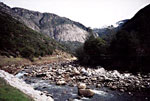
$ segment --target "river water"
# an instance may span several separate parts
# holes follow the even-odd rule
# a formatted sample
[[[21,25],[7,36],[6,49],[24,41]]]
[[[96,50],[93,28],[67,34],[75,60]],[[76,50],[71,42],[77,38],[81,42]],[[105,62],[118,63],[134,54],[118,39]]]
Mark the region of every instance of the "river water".
[[[27,82],[25,83],[27,83],[33,86],[34,89],[42,91],[52,95],[53,99],[56,101],[150,101],[150,93],[146,92],[137,92],[130,94],[127,92],[122,92],[115,90],[110,90],[109,88],[105,87],[97,88],[93,86],[88,87],[94,90],[95,94],[92,98],[79,97],[78,94],[78,92],[77,87],[73,87],[66,85],[59,86],[54,84],[50,84],[49,80],[43,80],[39,78],[35,77],[28,77],[24,76],[25,72],[23,70],[16,75],[16,77],[21,78]]]

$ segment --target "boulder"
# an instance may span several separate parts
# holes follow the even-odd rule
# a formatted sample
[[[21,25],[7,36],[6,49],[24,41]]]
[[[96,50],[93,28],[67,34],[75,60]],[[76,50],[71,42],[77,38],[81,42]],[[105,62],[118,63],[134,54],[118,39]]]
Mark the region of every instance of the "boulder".
[[[73,71],[73,72],[75,75],[79,75],[81,73],[75,68]]]
[[[81,71],[81,73],[87,76],[89,75],[87,71],[86,72],[85,68],[82,68]]]
[[[82,83],[79,83],[78,85],[78,89],[86,89],[86,84]]]
[[[99,68],[96,70],[96,74],[97,73],[100,75],[104,75],[106,72],[107,71],[103,68]]]
[[[61,80],[55,83],[58,85],[65,85],[67,83],[65,81]]]
[[[78,89],[78,95],[86,97],[93,97],[95,93],[90,89]]]

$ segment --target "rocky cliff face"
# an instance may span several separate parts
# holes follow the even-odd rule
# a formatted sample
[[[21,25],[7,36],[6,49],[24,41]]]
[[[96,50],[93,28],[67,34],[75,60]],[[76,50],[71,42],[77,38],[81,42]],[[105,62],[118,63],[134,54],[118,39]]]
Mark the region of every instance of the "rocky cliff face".
[[[0,3],[0,10],[11,15],[12,16],[16,19],[25,24],[32,29],[47,35],[58,41],[69,41],[73,42],[75,41],[83,43],[88,35],[89,34],[86,27],[83,25],[77,22],[72,21],[69,19],[55,15],[56,14],[46,13],[42,13],[34,11],[32,11],[20,8],[11,8],[6,5],[2,3]]]
[[[27,25],[28,27],[33,29],[37,31],[38,29],[35,24],[30,21],[29,21],[26,19],[17,14],[13,9],[1,2],[0,3],[0,11],[4,12],[10,15],[15,19]],[[39,32],[39,31],[38,30],[38,32]]]
[[[64,24],[56,26],[55,32],[58,33],[54,35],[54,38],[61,41],[73,41],[84,42],[86,38],[87,32],[84,30],[73,24]]]

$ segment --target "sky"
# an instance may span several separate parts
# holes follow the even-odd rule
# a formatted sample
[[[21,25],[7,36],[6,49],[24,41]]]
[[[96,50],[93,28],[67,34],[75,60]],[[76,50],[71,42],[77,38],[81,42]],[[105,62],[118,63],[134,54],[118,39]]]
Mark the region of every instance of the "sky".
[[[18,7],[25,8],[31,10],[42,12],[47,12],[56,14],[63,17],[66,17],[72,20],[79,22],[83,24],[87,27],[96,28],[100,28],[106,26],[112,25],[121,20],[128,19],[132,18],[139,10],[149,4],[150,4],[150,0],[0,0],[1,1],[11,7]]]

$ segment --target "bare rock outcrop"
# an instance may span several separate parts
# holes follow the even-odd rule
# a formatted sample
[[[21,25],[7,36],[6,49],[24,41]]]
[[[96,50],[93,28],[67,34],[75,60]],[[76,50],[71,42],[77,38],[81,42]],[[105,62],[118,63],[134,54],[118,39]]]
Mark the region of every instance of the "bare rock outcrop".
[[[21,8],[12,8],[8,6],[1,2],[0,3],[0,11],[4,12],[10,15],[17,20],[23,23],[30,28],[38,32],[45,34],[58,41],[62,41],[67,42],[65,41],[74,42],[79,42],[83,43],[88,35],[89,34],[88,29],[88,28],[81,24],[81,23],[73,21],[67,18],[63,17],[61,17],[57,15],[50,13],[41,13],[37,11],[33,11]]]
[[[55,39],[61,41],[75,41],[82,42],[83,43],[88,35],[87,31],[84,30],[73,24],[65,24],[57,26],[56,27],[55,32],[58,34],[55,34]]]

